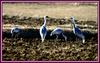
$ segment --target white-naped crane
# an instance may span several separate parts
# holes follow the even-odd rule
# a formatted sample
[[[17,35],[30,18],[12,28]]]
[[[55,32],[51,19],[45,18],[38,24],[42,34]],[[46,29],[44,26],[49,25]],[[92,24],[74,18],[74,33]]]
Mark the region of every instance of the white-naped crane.
[[[47,34],[46,25],[46,16],[44,16],[44,22],[42,26],[40,28],[40,34],[42,42],[44,42],[45,38]]]
[[[58,39],[58,37],[61,33],[64,38],[66,42],[67,38],[63,33],[63,30],[59,27],[58,27],[56,28],[51,32],[50,36],[55,35],[56,35],[56,39]]]
[[[17,38],[18,36],[22,31],[17,25],[13,25],[13,27],[12,27],[10,32],[11,34],[12,39],[13,38]]]
[[[72,24],[73,28],[73,31],[75,35],[81,38],[83,43],[85,43],[85,37],[81,31],[77,26],[75,23],[75,19],[74,16],[71,16],[70,20]]]

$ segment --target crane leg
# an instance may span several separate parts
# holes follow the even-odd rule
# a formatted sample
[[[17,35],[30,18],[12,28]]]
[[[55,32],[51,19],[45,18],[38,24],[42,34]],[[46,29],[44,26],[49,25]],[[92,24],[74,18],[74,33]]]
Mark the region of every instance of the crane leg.
[[[85,43],[85,39],[83,39],[82,42]]]
[[[44,38],[43,37],[42,42],[44,42]]]
[[[82,40],[82,42],[85,43],[85,37],[83,35]]]
[[[56,35],[56,41],[58,39],[58,35]]]
[[[42,42],[44,42],[44,37],[42,35],[41,38]]]
[[[13,32],[11,37],[14,38],[14,34]]]
[[[65,39],[66,42],[67,38],[62,32],[62,35]]]
[[[13,38],[13,34],[12,32],[11,38]]]
[[[16,36],[15,36],[18,41],[20,37],[20,33],[16,33]]]

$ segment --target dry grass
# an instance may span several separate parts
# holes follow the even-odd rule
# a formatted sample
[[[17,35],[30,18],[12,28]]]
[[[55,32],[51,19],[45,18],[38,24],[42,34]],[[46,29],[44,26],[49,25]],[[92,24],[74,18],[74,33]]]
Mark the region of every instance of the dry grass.
[[[6,4],[7,3],[3,4],[3,14],[13,15],[26,16],[31,16],[35,17],[40,16],[40,17],[46,15],[53,17],[63,17],[67,16],[65,17],[75,16],[76,18],[77,19],[85,21],[89,21],[87,20],[92,21],[90,20],[95,21],[97,21],[97,6],[86,5],[82,5],[76,6],[64,4],[58,4],[60,5],[56,4],[55,5],[53,4],[47,4],[49,5],[45,4],[39,4],[33,3],[35,4],[30,3],[32,4],[27,3],[23,4],[19,3],[15,4],[10,4],[12,3]]]

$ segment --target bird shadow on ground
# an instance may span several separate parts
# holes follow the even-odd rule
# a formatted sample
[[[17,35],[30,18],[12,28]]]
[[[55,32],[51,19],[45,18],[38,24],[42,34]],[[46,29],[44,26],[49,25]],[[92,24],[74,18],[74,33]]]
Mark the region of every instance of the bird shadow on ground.
[[[31,39],[38,39],[36,38],[40,39],[41,38],[39,33],[39,29],[23,29],[22,31],[18,36],[18,38],[29,39],[33,38]],[[90,41],[90,39],[95,42],[97,42],[98,38],[97,40],[98,36],[98,34],[96,33],[92,33],[88,31],[83,31],[83,35],[85,36],[85,40],[88,41]],[[74,41],[80,38],[76,36],[75,35],[72,31],[64,31],[64,35],[67,37],[67,41]],[[56,35],[50,36],[50,34],[52,31],[53,30],[48,30],[47,32],[46,39],[49,40],[53,40],[51,39],[56,40]],[[7,38],[11,38],[11,34],[9,29],[8,31],[6,31],[2,33],[2,37],[5,38],[6,37]],[[61,39],[61,41],[64,41],[64,37],[61,35],[59,35],[58,39]]]

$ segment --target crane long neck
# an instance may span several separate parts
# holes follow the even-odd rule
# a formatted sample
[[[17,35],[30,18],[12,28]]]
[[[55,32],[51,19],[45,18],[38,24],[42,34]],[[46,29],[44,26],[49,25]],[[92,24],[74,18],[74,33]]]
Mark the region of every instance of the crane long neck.
[[[74,29],[76,26],[77,28],[76,24],[72,24]]]
[[[73,29],[74,28],[78,26],[76,25],[74,20],[72,20],[73,24],[72,22]]]
[[[46,26],[46,17],[44,17],[44,24],[42,25]]]

